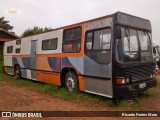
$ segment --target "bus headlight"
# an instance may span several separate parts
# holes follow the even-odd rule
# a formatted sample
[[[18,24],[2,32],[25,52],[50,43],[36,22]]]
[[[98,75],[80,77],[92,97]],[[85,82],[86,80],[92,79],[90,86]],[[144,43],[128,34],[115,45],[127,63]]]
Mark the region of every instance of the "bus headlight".
[[[118,77],[117,79],[116,77],[116,81],[117,85],[122,85],[130,83],[130,78],[121,77]]]
[[[126,78],[126,83],[128,84],[130,82],[130,78]]]

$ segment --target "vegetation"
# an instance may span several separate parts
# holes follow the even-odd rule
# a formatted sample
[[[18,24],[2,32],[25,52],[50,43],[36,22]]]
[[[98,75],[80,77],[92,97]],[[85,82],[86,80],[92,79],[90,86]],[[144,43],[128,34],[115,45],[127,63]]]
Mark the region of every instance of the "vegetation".
[[[68,91],[63,87],[59,87],[54,85],[42,83],[24,79],[16,79],[15,77],[5,74],[2,69],[3,63],[4,62],[0,62],[0,86],[4,84],[12,84],[17,86],[18,87],[26,87],[29,89],[35,90],[36,91],[45,93],[55,97],[58,97],[67,100],[75,102],[83,101],[82,104],[86,105],[90,104],[98,107],[99,105],[102,106],[108,106],[113,109],[116,110],[139,110],[143,109],[144,103],[145,105],[146,100],[153,98],[160,98],[160,75],[158,75],[158,83],[157,87],[152,88],[147,91],[138,99],[134,101],[130,102],[123,100],[118,100],[116,103],[111,100],[104,97],[99,96],[91,94],[89,94],[81,92],[77,94],[77,93],[70,92]],[[107,108],[104,107],[104,110],[108,109]]]
[[[0,61],[3,61],[3,55],[0,54]]]
[[[48,29],[47,27],[43,28],[35,26],[34,28],[30,28],[26,29],[22,35],[20,36],[24,37],[37,34],[44,32],[45,32],[53,30],[49,27]]]
[[[4,29],[4,30],[8,31],[13,29],[13,26],[10,25],[8,20],[7,22],[4,18],[5,17],[0,17],[0,28]]]

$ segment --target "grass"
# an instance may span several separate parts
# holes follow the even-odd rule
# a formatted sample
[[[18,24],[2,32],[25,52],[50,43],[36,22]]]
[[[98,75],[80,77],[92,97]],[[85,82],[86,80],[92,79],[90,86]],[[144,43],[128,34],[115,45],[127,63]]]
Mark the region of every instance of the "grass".
[[[0,81],[5,80],[7,78],[9,77],[3,72],[3,63],[4,62],[0,61]]]
[[[144,98],[153,96],[157,98],[160,98],[160,73],[158,73],[157,78],[157,86],[153,88],[148,89],[150,90],[145,91],[143,95],[142,95]]]
[[[59,87],[54,85],[42,83],[40,82],[35,82],[30,80],[22,79],[16,79],[15,77],[8,75],[7,74],[3,72],[2,65],[3,67],[3,63],[4,62],[0,61],[0,86],[4,84],[5,83],[13,84],[17,86],[18,87],[25,87],[41,92],[52,95],[53,97],[57,97],[61,98],[65,100],[74,101],[83,101],[84,104],[104,105],[111,107],[115,110],[117,109],[128,110],[139,110],[141,106],[142,101],[145,101],[146,97],[154,97],[152,96],[160,97],[160,73],[158,76],[158,82],[157,87],[152,88],[143,93],[140,98],[136,100],[131,102],[127,102],[126,100],[119,100],[116,104],[110,99],[103,97],[91,94],[79,92],[78,94],[76,93],[71,92],[67,91],[64,87]]]

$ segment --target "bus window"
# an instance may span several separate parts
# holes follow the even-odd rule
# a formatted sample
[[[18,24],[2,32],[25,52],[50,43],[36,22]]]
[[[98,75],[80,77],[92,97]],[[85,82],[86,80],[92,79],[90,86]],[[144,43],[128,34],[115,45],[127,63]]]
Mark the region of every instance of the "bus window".
[[[124,44],[124,52],[125,56],[124,57],[124,61],[128,62],[135,61],[133,62],[139,61],[138,50],[138,42],[136,30],[131,30],[130,28],[129,33],[128,39],[125,39],[125,36],[123,40]],[[126,48],[128,49],[125,49]]]
[[[111,33],[108,34],[108,31],[106,29],[101,32],[104,33],[100,36],[101,40],[101,49],[105,50],[106,49],[110,49],[110,45]]]
[[[109,28],[105,28],[103,29],[98,30],[94,30],[87,32],[86,33],[86,47],[85,51],[87,55],[88,56],[95,61],[102,64],[108,64],[110,61],[110,54],[111,56],[110,51],[111,53],[110,48],[111,33],[111,29]]]
[[[139,50],[138,39],[136,30],[131,29],[121,28],[121,33],[122,39],[118,41],[120,42],[117,44],[119,44],[117,48],[119,50],[117,50],[120,63],[121,62],[139,62]],[[123,46],[120,46],[121,45]]]
[[[80,47],[81,35],[82,31],[81,27],[75,27],[77,28],[73,28],[65,30],[64,29],[63,42],[63,52],[79,52],[80,51]]]
[[[138,31],[139,40],[140,40],[141,54],[141,62],[148,62],[152,60],[151,47],[151,46],[148,34],[147,33],[142,31]]]
[[[16,48],[15,53],[20,53],[20,48]]]
[[[93,49],[96,50],[101,50],[110,49],[110,39],[111,35],[112,34],[108,33],[107,29],[103,29],[105,30],[98,30],[94,32],[94,44]]]
[[[21,39],[17,39],[19,40],[16,40],[16,45],[20,45],[21,43]]]
[[[13,46],[8,46],[7,49],[7,53],[12,53],[13,51]]]
[[[93,33],[91,32],[90,31],[87,35],[87,39],[86,48],[87,50],[91,50],[92,49],[92,45]]]
[[[152,52],[151,47],[150,40],[150,36],[148,36],[147,32],[132,30],[134,29],[121,28],[121,34],[122,38],[118,40],[117,51],[118,55],[118,59],[121,63],[140,62],[149,62],[153,60],[151,52]],[[140,47],[139,45],[140,42]],[[122,48],[124,49],[121,49]]]
[[[42,50],[56,50],[57,48],[57,43],[58,39],[56,38],[52,39],[44,40],[42,42]]]

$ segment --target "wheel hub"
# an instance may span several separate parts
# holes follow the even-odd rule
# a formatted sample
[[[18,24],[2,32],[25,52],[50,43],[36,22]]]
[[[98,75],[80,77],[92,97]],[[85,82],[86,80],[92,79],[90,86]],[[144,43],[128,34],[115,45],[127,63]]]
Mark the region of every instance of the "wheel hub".
[[[73,91],[73,90],[75,87],[75,83],[73,78],[69,77],[67,80],[67,87],[69,91]]]

